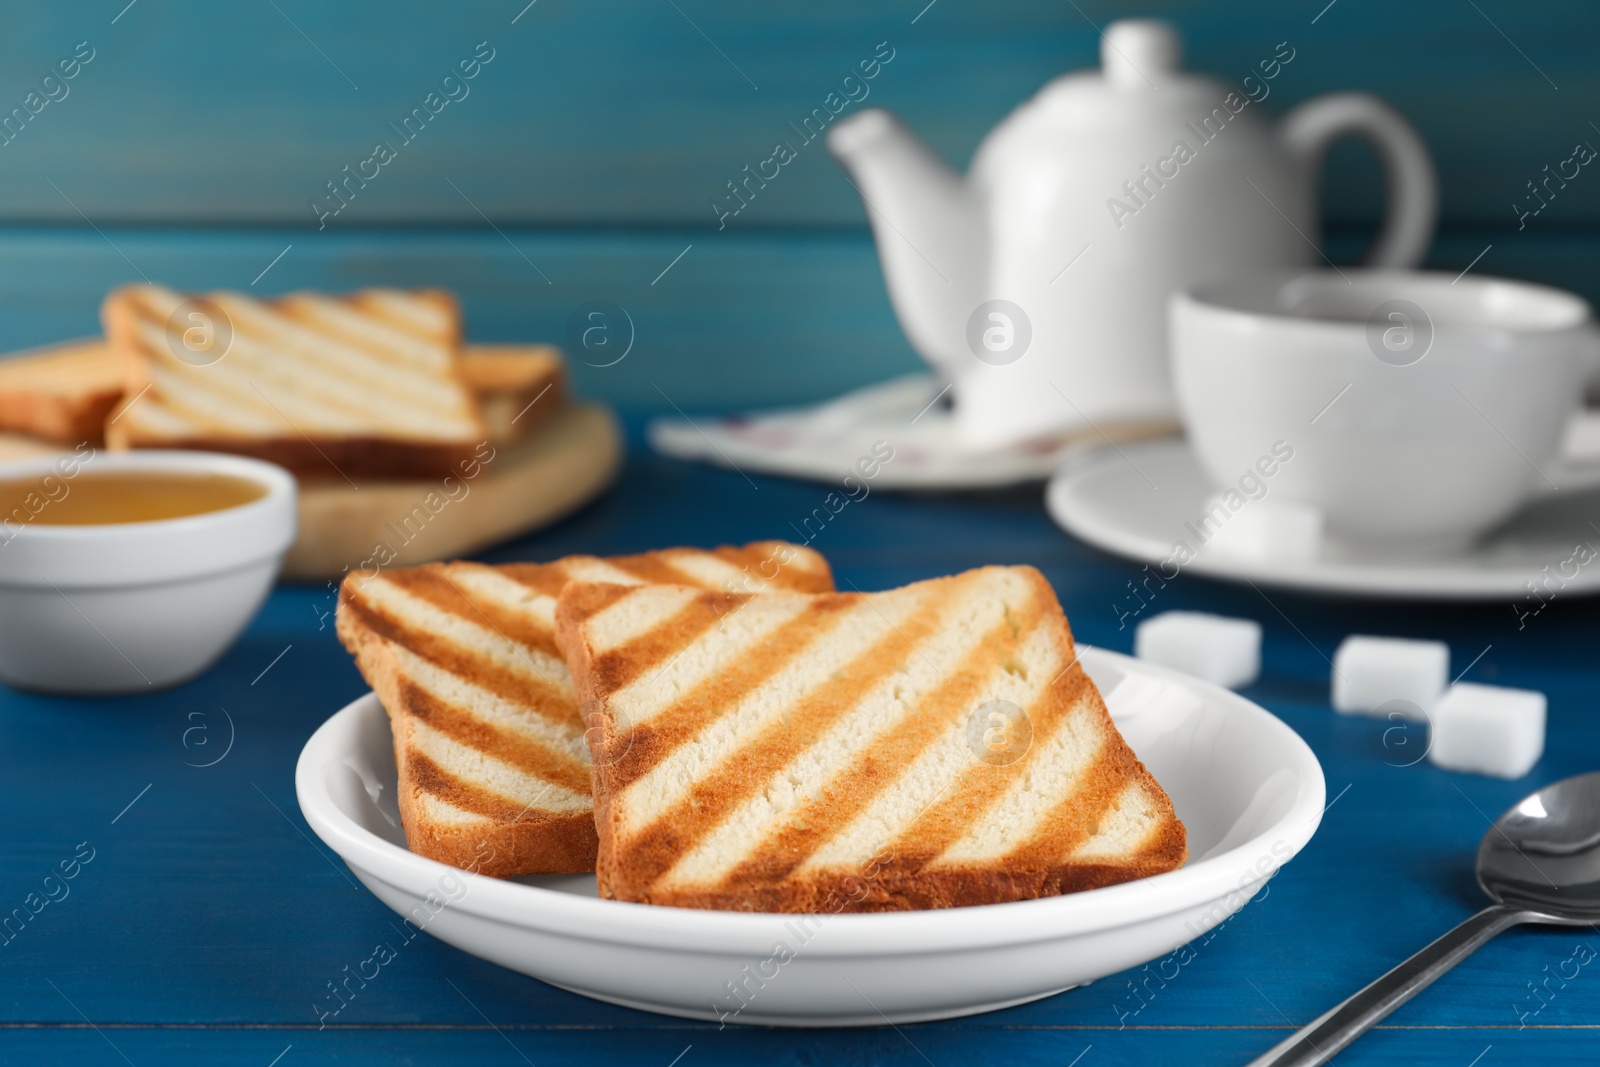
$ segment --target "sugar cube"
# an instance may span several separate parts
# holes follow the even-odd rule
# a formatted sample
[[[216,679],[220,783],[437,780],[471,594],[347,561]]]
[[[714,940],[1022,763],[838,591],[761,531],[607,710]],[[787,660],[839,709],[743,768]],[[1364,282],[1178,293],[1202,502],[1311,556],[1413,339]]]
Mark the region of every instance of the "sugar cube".
[[[1213,521],[1220,520],[1205,542],[1206,547],[1233,556],[1304,561],[1316,558],[1321,548],[1323,517],[1320,510],[1300,503],[1268,499],[1246,501],[1236,510],[1229,511],[1229,494],[1219,494],[1207,499],[1205,514]],[[1202,520],[1203,525],[1210,529],[1210,524]]]
[[[1463,683],[1452,685],[1433,708],[1429,760],[1442,768],[1513,779],[1527,775],[1543,753],[1548,703],[1544,694],[1536,691]]]
[[[1412,721],[1424,721],[1448,683],[1449,649],[1444,642],[1357,635],[1351,635],[1340,644],[1333,659],[1331,702],[1338,712],[1387,716],[1394,712]]]
[[[1188,611],[1168,611],[1141,622],[1135,630],[1135,656],[1140,659],[1173,668],[1228,688],[1239,688],[1255,682],[1260,670],[1261,627],[1256,621]]]

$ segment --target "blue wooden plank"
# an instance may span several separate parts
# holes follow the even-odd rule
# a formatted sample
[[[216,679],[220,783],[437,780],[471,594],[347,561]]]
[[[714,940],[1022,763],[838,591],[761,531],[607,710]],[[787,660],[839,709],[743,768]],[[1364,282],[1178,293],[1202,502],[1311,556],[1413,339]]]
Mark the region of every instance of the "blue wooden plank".
[[[14,228],[0,231],[0,352],[96,332],[99,302],[111,286],[150,278],[186,288],[247,288],[282,253],[252,291],[272,293],[299,287],[346,289],[369,284],[447,286],[461,293],[471,336],[481,340],[570,340],[573,312],[593,300],[610,300],[626,309],[634,324],[635,348],[622,362],[608,368],[572,360],[577,389],[632,411],[720,411],[813,401],[920,367],[893,317],[870,237],[849,230],[700,234],[684,231],[507,230],[501,233],[435,229],[300,235],[268,230],[191,230]],[[1550,231],[1531,226],[1520,234],[1513,228],[1449,231],[1437,241],[1432,261],[1437,268],[1459,271],[1484,252],[1473,271],[1532,278],[1600,300],[1600,230]],[[1357,257],[1363,241],[1360,230],[1340,230],[1326,243],[1330,255],[1343,262]]]
[[[1590,711],[1599,686],[1592,655],[1600,619],[1593,602],[1558,600],[1521,631],[1509,606],[1383,606],[1252,591],[1181,576],[1149,609],[1202,608],[1260,619],[1266,631],[1264,679],[1248,692],[1300,731],[1325,764],[1333,803],[1313,844],[1173,976],[1131,972],[1045,1001],[971,1020],[883,1031],[805,1033],[704,1027],[616,1008],[566,994],[420,938],[323,1033],[313,1007],[326,982],[391,932],[389,916],[309,835],[292,799],[292,763],[317,722],[364,688],[327,626],[327,589],[283,587],[218,668],[172,692],[118,701],[69,700],[0,692],[0,771],[12,796],[0,842],[0,902],[18,902],[83,840],[96,849],[65,899],[47,906],[0,954],[0,1062],[116,1059],[106,1037],[135,1062],[268,1061],[287,1046],[316,1061],[503,1062],[666,1062],[692,1044],[683,1062],[994,1063],[1066,1063],[1092,1045],[1083,1062],[1242,1062],[1477,907],[1469,862],[1487,820],[1535,785],[1600,764],[1600,731]],[[997,560],[1040,564],[1059,591],[1080,640],[1126,652],[1132,639],[1113,606],[1136,569],[1072,541],[1048,524],[1034,489],[992,494],[873,494],[841,514],[813,543],[834,561],[841,583],[871,589]],[[1396,765],[1412,758],[1378,722],[1333,715],[1327,705],[1328,654],[1349,631],[1443,636],[1470,679],[1543,688],[1551,698],[1548,754],[1525,783],[1506,783]],[[1527,1021],[1528,985],[1568,958],[1581,932],[1518,932],[1493,943],[1346,1055],[1348,1063],[1469,1062],[1491,1043],[1501,1063],[1579,1055],[1600,1020],[1600,993],[1579,977]],[[786,535],[789,518],[810,512],[819,486],[694,467],[644,455],[637,450],[617,491],[550,530],[488,553],[495,560]],[[236,732],[232,750],[211,768],[226,735],[225,707]]]
[[[528,1032],[502,1024],[500,1033],[480,1023],[478,1029],[442,1031],[380,1028],[362,1032],[103,1030],[100,1034],[86,1027],[67,1033],[32,1031],[4,1035],[0,1065],[28,1067],[42,1063],[120,1064],[119,1051],[135,1064],[208,1065],[220,1063],[266,1065],[281,1053],[280,1067],[309,1064],[376,1065],[511,1067],[629,1063],[668,1067],[680,1053],[679,1067],[719,1063],[760,1063],[783,1067],[879,1067],[971,1064],[980,1067],[1057,1067],[1147,1063],[1180,1063],[1206,1067],[1241,1064],[1285,1035],[1285,1030],[1013,1031],[984,1028],[953,1030],[918,1027],[854,1033],[732,1030]],[[1582,1030],[1545,1031],[1533,1047],[1519,1035],[1491,1029],[1452,1031],[1383,1028],[1342,1054],[1338,1062],[1356,1067],[1378,1064],[1469,1064],[1482,1054],[1481,1064],[1593,1061],[1593,1034]]]
[[[848,71],[887,40],[895,57],[872,82],[866,102],[899,109],[946,156],[964,165],[985,131],[1052,76],[1096,61],[1099,25],[1129,12],[1109,0],[1070,5],[1034,0],[989,5],[829,2],[782,10],[718,0],[672,5],[645,0],[595,6],[552,0],[445,5],[356,3],[211,5],[199,0],[124,5],[113,1],[95,8],[38,4],[9,11],[0,51],[0,115],[29,104],[38,110],[0,151],[0,218],[81,224],[80,210],[95,221],[316,223],[311,203],[386,140],[396,151],[331,224],[442,222],[644,223],[716,228],[708,203],[835,89]],[[1587,109],[1600,84],[1592,57],[1600,11],[1576,0],[1517,6],[1506,0],[1385,4],[1370,0],[1284,4],[1261,0],[1202,5],[1153,0],[1138,12],[1173,18],[1187,34],[1192,66],[1238,82],[1283,40],[1297,51],[1265,106],[1280,109],[1328,89],[1372,89],[1415,118],[1440,161],[1447,219],[1507,222],[1526,184],[1596,134]],[[810,144],[736,224],[862,224],[860,202],[818,144]],[[1342,153],[1329,186],[1334,219],[1371,219],[1378,203],[1373,169]],[[1560,193],[1544,220],[1600,220],[1600,182],[1585,176]],[[448,101],[410,140],[392,131],[432,90]],[[442,79],[484,41],[495,57],[462,87],[446,88]],[[84,40],[95,56],[70,82],[40,84]]]

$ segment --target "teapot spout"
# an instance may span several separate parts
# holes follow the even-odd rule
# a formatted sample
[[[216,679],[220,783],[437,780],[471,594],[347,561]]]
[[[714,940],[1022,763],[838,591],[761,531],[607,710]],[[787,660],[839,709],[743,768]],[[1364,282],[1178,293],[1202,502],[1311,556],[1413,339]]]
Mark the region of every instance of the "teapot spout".
[[[978,280],[984,276],[987,257],[984,214],[979,198],[969,184],[894,115],[881,109],[868,109],[837,123],[829,133],[828,149],[848,173],[863,200],[871,223],[893,307],[905,333],[922,356],[947,375],[966,352],[966,320],[978,302]]]

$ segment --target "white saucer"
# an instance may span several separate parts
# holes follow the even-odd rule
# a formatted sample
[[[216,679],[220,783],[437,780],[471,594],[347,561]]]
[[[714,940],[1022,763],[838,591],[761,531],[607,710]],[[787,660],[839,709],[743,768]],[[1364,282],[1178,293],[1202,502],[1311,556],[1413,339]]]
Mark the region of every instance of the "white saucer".
[[[1260,884],[1307,843],[1320,821],[1325,799],[1324,775],[1313,753],[1294,732],[1255,703],[1195,678],[1086,646],[1080,660],[1098,685],[1129,744],[1171,796],[1188,833],[1190,861],[1178,871],[1108,888],[1041,900],[920,912],[832,915],[796,927],[797,916],[689,910],[598,899],[592,875],[499,880],[467,874],[406,850],[395,801],[396,776],[388,718],[372,693],[334,714],[308,741],[297,764],[296,793],[307,822],[378,898],[426,932],[473,955],[595,999],[681,1017],[786,1026],[870,1026],[962,1016],[1032,1000],[1156,959],[1210,930],[1257,894]],[[754,992],[741,1012],[729,988],[734,981]]]
[[[1478,544],[1453,554],[1388,558],[1375,557],[1326,538],[1316,558],[1305,561],[1225,554],[1214,546],[1205,549],[1186,525],[1196,523],[1213,489],[1181,437],[1097,449],[1074,456],[1050,481],[1045,500],[1051,517],[1068,532],[1101,549],[1151,565],[1167,563],[1162,576],[1169,576],[1175,542],[1182,541],[1199,552],[1181,571],[1222,579],[1319,592],[1433,600],[1497,600],[1539,608],[1526,586],[1532,580],[1545,598],[1600,593],[1600,558],[1581,566],[1571,561],[1579,544],[1600,552],[1600,531],[1591,521],[1600,521],[1600,494],[1593,490],[1548,497],[1536,502]]]
[[[1090,443],[1142,439],[1170,432],[1176,427],[1168,422],[1110,423],[1001,449],[974,450],[958,442],[945,384],[930,374],[913,374],[863,388],[818,405],[719,418],[662,417],[649,423],[648,441],[660,452],[674,458],[703,461],[744,470],[836,483],[856,471],[861,459],[882,459],[881,443],[892,448],[892,459],[881,463],[869,481],[873,488],[936,489],[990,488],[1046,479],[1074,449]]]

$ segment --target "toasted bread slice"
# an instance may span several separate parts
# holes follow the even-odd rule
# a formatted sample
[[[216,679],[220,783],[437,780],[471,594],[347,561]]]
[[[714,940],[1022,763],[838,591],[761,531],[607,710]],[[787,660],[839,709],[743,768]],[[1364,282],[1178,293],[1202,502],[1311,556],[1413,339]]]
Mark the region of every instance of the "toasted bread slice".
[[[583,582],[567,585],[556,608],[558,638],[590,717],[600,893],[607,898],[685,907],[777,912],[877,911],[982,904],[1052,895],[1103,886],[1173,869],[1186,859],[1186,835],[1166,795],[1119,736],[1093,683],[1077,663],[1071,634],[1050,584],[1031,567],[989,567],[877,594],[714,593],[672,586],[629,587]]]
[[[471,345],[466,348],[463,360],[463,370],[470,385],[478,395],[492,441],[509,443],[524,438],[563,404],[566,389],[564,360],[559,350],[550,345]]]
[[[127,403],[107,424],[107,443],[114,448],[149,447],[193,448],[241,453],[276,462],[305,477],[333,479],[441,477],[451,474],[487,436],[487,426],[460,369],[460,314],[453,296],[441,291],[364,290],[341,298],[300,292],[269,302],[226,291],[193,298],[153,284],[113,290],[101,310],[108,341],[124,362]]]
[[[125,393],[125,363],[103,338],[88,338],[0,357],[0,431],[19,433],[62,444],[88,443],[98,447],[104,443],[104,425]],[[490,442],[497,445],[519,441],[565,403],[565,370],[560,350],[548,345],[465,345],[460,366],[468,388],[477,396],[488,426]]]
[[[97,447],[103,443],[103,425],[124,392],[124,367],[100,338],[88,338],[20,353],[0,359],[0,430],[25,434],[68,446],[86,442]]]
[[[678,549],[607,559],[578,555],[547,564],[435,564],[346,578],[341,590],[336,630],[389,712],[394,735],[402,823],[411,849],[424,856],[493,875],[588,872],[594,869],[596,842],[585,725],[554,639],[554,607],[561,588],[574,577],[633,584],[663,580],[714,589],[791,588],[812,591],[832,589],[829,566],[818,553],[781,542],[759,542],[739,548]]]

